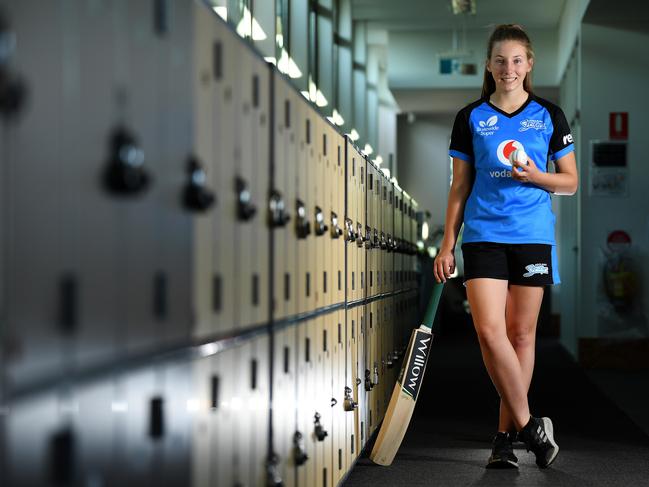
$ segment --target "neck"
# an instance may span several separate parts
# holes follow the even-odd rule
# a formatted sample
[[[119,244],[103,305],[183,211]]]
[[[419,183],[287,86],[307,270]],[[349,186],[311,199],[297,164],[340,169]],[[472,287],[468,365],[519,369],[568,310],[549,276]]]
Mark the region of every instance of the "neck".
[[[527,99],[529,94],[522,88],[513,92],[508,92],[496,91],[490,95],[490,99],[491,103],[497,106],[502,107],[504,106],[509,107],[517,107],[523,104]]]

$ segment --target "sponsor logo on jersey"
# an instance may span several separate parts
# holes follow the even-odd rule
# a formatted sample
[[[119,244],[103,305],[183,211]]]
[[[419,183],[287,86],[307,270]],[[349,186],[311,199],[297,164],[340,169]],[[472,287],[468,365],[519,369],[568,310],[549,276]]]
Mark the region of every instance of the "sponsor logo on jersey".
[[[546,130],[546,123],[542,120],[538,120],[526,119],[520,122],[521,127],[519,129],[520,132],[526,131],[530,129],[542,130]]]
[[[510,161],[510,155],[514,150],[519,149],[524,149],[523,144],[518,141],[511,139],[507,139],[500,143],[497,149],[497,156],[499,161],[506,166],[511,167],[512,165]]]
[[[476,130],[479,135],[485,136],[489,136],[494,134],[494,132],[500,128],[496,125],[499,118],[495,115],[484,121],[479,121]]]
[[[536,264],[531,264],[526,266],[525,268],[527,272],[523,274],[523,277],[530,277],[536,274],[548,274],[549,272],[548,265],[544,263],[538,263]]]
[[[573,138],[572,134],[568,134],[564,136],[563,137],[563,144],[566,145],[570,143],[573,143]]]

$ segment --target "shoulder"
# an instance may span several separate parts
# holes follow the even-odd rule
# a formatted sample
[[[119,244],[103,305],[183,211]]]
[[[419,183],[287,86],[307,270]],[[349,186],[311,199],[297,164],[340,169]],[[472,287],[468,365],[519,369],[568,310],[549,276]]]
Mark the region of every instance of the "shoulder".
[[[553,118],[559,114],[563,114],[562,109],[557,105],[543,98],[539,97],[535,95],[531,95],[533,100],[541,106],[545,108],[550,114]]]

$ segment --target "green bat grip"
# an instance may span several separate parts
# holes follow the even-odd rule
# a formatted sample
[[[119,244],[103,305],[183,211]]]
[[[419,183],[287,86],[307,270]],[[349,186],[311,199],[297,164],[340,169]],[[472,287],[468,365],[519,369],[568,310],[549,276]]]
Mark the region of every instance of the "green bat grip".
[[[424,318],[422,325],[430,329],[432,329],[436,313],[442,292],[444,284],[435,282],[433,288],[431,295]]]

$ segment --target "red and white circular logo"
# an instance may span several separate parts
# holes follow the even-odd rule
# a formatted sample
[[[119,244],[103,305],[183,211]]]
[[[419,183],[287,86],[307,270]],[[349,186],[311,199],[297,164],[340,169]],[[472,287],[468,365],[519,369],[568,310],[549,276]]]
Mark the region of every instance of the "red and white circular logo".
[[[510,155],[514,150],[519,149],[524,150],[524,146],[519,142],[513,139],[509,139],[500,143],[497,149],[497,155],[500,162],[507,166],[511,167]]]

